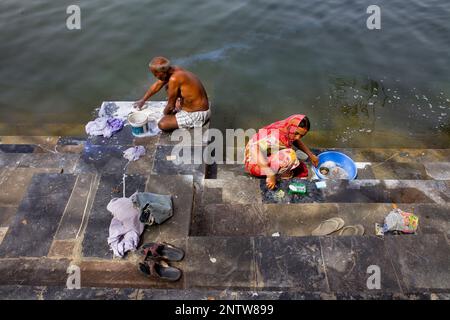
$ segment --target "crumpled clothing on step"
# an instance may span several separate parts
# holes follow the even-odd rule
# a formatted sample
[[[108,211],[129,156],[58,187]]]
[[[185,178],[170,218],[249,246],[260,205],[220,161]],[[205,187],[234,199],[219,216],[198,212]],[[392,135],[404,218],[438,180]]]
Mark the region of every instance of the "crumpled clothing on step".
[[[100,117],[88,123],[85,128],[88,135],[92,135],[99,136],[101,135],[107,138],[109,138],[116,132],[122,129],[124,125],[124,121],[118,118]]]
[[[113,216],[109,229],[108,243],[112,250],[115,256],[123,257],[127,251],[135,251],[138,245],[139,245],[140,237],[144,229],[144,224],[139,221],[140,210],[136,208],[130,198],[123,197],[125,198],[114,198],[107,204],[107,210],[111,212]]]
[[[142,146],[134,146],[136,147],[127,148],[129,149],[125,150],[123,154],[124,158],[128,160],[129,161],[137,161],[141,156],[145,155],[145,148]]]

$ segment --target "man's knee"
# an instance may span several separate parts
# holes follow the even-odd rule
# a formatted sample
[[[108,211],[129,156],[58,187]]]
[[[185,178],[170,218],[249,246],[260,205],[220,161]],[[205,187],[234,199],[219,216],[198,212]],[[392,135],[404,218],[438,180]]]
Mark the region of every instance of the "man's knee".
[[[165,130],[169,130],[168,121],[164,119],[161,119],[158,123],[158,125],[159,129],[165,131]]]

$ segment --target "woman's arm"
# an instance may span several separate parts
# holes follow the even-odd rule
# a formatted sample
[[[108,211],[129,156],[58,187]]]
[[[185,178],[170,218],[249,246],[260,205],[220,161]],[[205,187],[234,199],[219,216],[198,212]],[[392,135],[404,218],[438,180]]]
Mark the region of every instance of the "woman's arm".
[[[261,168],[261,172],[262,174],[267,176],[266,180],[266,184],[269,189],[274,189],[276,185],[276,172],[273,171],[270,167],[268,162],[267,157],[262,151],[258,144],[254,144],[250,149],[250,161],[254,161]]]
[[[295,140],[296,144],[300,150],[306,153],[315,167],[317,167],[318,163],[318,159],[311,151],[301,140],[302,139],[299,139]]]

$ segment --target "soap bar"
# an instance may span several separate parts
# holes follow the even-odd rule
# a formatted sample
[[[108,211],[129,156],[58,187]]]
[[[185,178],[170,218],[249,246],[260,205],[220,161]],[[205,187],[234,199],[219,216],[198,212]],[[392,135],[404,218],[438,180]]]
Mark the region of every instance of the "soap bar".
[[[291,183],[289,186],[289,192],[295,194],[305,194],[306,192],[306,185],[302,183]]]

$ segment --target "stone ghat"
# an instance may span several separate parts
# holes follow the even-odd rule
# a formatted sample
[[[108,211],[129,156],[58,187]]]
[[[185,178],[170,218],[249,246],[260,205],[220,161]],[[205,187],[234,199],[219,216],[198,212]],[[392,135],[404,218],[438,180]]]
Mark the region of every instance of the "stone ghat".
[[[146,138],[134,138],[128,126],[110,139],[94,137],[0,137],[0,298],[51,299],[202,299],[206,298],[227,299],[448,299],[450,291],[449,245],[450,223],[450,149],[339,149],[362,165],[356,181],[329,181],[326,189],[316,190],[303,199],[286,198],[274,200],[265,188],[262,180],[246,176],[242,164],[196,165],[178,165],[168,157],[175,146],[168,133]],[[126,167],[127,178],[125,190],[127,197],[137,190],[174,195],[174,216],[164,224],[146,229],[142,237],[142,242],[165,241],[183,248],[186,253],[184,261],[174,264],[183,270],[183,279],[174,283],[149,280],[137,271],[138,254],[130,253],[123,259],[113,259],[106,242],[111,215],[105,210],[110,198],[123,196],[122,174],[127,162],[122,156],[124,149],[135,145],[145,145],[147,152],[144,157]],[[387,236],[382,239],[374,235],[374,224],[382,221],[394,204],[419,216],[419,229],[416,235]],[[337,216],[343,218],[346,224],[362,224],[367,232],[363,236],[347,237],[336,235],[315,238],[310,233],[322,220]],[[66,290],[67,268],[71,263],[81,268],[81,290]],[[367,289],[367,267],[378,265],[381,271],[381,290]],[[191,148],[205,149],[203,144]]]

